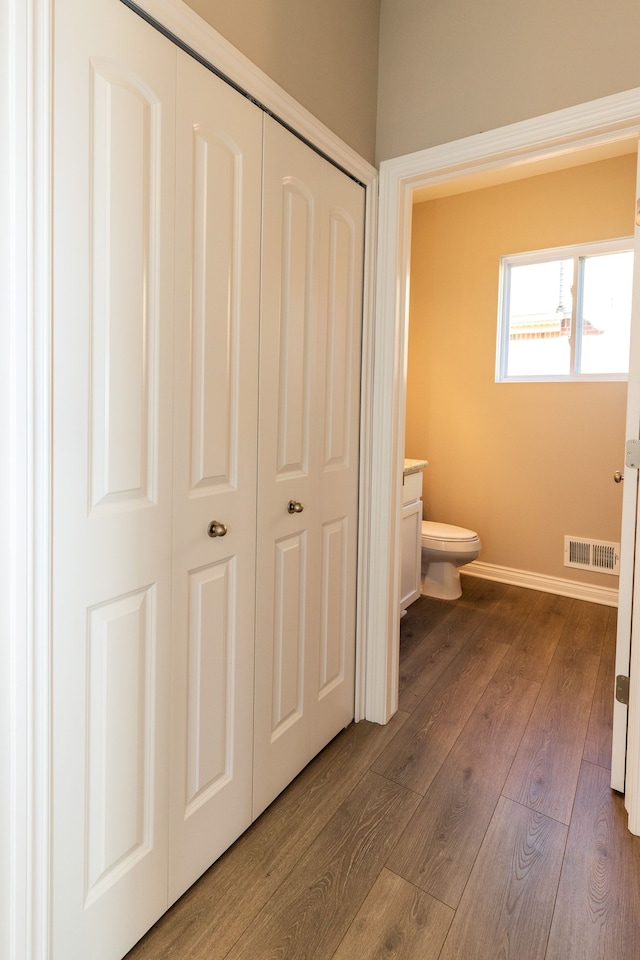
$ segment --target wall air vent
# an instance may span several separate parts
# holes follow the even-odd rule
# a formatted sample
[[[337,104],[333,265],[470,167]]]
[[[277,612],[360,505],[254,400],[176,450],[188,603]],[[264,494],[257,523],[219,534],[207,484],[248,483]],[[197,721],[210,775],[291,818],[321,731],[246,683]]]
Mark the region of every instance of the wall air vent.
[[[579,568],[604,573],[619,574],[619,564],[620,544],[618,543],[574,537],[567,535],[564,538],[564,565],[568,567]]]

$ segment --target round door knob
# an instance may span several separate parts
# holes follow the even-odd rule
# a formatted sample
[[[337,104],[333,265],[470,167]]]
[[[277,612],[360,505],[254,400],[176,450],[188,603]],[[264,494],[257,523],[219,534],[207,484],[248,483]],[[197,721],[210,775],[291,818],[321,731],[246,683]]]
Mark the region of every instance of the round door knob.
[[[620,483],[624,479],[624,475],[618,470],[616,470],[613,475],[614,480],[616,483]]]
[[[219,522],[214,520],[209,525],[207,529],[208,536],[213,538],[220,537],[224,537],[227,532],[227,527],[223,524]]]
[[[302,512],[304,508],[302,503],[294,500],[290,500],[287,506],[287,509],[290,514],[298,513]]]

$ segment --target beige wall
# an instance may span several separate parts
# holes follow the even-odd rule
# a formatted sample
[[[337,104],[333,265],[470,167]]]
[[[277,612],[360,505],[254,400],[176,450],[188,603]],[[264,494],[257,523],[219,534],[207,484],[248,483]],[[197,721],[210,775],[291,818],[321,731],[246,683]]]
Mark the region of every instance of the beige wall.
[[[377,158],[383,160],[640,86],[640,57],[637,50],[640,33],[640,2],[633,0],[531,0],[527,3],[510,0],[381,0],[381,23]]]
[[[420,204],[414,208],[412,249],[406,443],[406,456],[431,461],[424,474],[425,514],[435,519],[476,529],[483,543],[482,562],[615,588],[618,578],[563,567],[563,535],[620,541],[622,489],[612,479],[613,470],[623,467],[626,383],[494,383],[499,259],[501,255],[632,234],[635,197],[635,154]]]
[[[312,4],[291,0],[185,0],[189,5],[246,56],[300,103],[369,162],[374,162],[376,115],[379,19],[380,0],[327,0]]]

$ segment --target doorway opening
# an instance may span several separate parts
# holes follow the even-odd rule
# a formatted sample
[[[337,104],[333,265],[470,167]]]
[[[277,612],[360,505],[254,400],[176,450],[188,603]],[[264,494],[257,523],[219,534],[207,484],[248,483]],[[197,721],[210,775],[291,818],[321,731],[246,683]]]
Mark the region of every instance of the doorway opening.
[[[468,571],[474,575],[616,606],[618,579],[565,568],[564,536],[614,541],[620,540],[622,489],[611,480],[619,466],[625,438],[626,376],[584,378],[580,383],[553,377],[507,382],[496,371],[502,258],[529,258],[536,249],[568,250],[574,245],[623,238],[633,244],[637,156],[637,140],[629,139],[579,151],[567,167],[565,155],[559,168],[549,160],[505,169],[502,178],[473,175],[414,191],[412,213],[405,433],[405,456],[430,461],[424,475],[425,517],[479,532],[484,551]],[[527,338],[514,341],[514,347],[564,349],[572,327],[536,313],[527,319]],[[556,287],[548,292],[555,310],[563,295]],[[594,324],[588,343],[603,344]],[[571,298],[573,275],[564,292],[564,300]]]
[[[617,95],[382,163],[380,171],[380,204],[376,328],[377,386],[373,407],[387,411],[377,433],[373,461],[379,463],[386,453],[390,471],[380,477],[372,498],[380,505],[387,496],[389,525],[377,534],[380,549],[389,548],[388,589],[386,601],[387,622],[392,624],[385,648],[378,647],[378,670],[386,670],[386,707],[389,716],[397,703],[397,658],[399,653],[397,599],[399,550],[399,475],[405,451],[405,399],[408,332],[412,206],[426,190],[443,189],[447,191],[470,176],[485,184],[525,176],[547,164],[551,170],[574,166],[589,155],[584,151],[618,151],[622,141],[638,140],[640,129],[640,88]],[[625,488],[622,543],[623,561],[620,580],[619,635],[627,636],[627,651],[631,650],[631,698],[625,791],[631,832],[640,832],[640,712],[635,707],[635,697],[640,696],[640,644],[631,645],[634,551],[636,536],[636,506],[637,474],[634,470],[631,483]],[[629,376],[628,397],[636,412],[627,412],[627,436],[637,435],[640,411],[640,366],[634,359]],[[640,289],[640,270],[637,256],[633,282],[636,290]],[[632,356],[640,353],[634,346],[639,334],[632,332]],[[630,435],[628,425],[636,419]],[[634,659],[639,660],[634,672]]]

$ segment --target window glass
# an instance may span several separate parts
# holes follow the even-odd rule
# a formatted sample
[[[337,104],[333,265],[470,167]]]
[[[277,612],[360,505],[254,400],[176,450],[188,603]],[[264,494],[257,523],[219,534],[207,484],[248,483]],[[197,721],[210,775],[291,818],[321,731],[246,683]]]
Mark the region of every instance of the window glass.
[[[581,373],[628,373],[633,257],[631,250],[625,252],[590,257],[582,259],[582,292],[581,321],[582,327],[580,367]]]
[[[625,379],[628,371],[633,269],[633,253],[629,239],[619,240],[504,257],[501,263],[501,304],[499,316],[497,370],[496,379]]]
[[[570,352],[569,337],[572,307],[572,294],[573,260],[557,260],[511,267],[510,283],[509,338],[507,376],[554,375],[568,375],[570,371]]]

